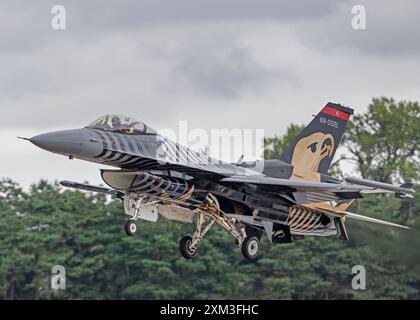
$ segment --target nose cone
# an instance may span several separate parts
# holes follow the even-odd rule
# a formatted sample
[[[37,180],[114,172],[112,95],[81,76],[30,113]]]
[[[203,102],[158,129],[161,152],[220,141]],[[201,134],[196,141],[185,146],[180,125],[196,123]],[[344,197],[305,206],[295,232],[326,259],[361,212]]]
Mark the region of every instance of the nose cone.
[[[77,129],[75,130],[69,130],[53,132],[44,134],[38,135],[30,139],[31,142],[37,146],[45,150],[55,153],[61,154],[67,156],[78,156],[82,151],[84,139],[83,133],[83,129]]]

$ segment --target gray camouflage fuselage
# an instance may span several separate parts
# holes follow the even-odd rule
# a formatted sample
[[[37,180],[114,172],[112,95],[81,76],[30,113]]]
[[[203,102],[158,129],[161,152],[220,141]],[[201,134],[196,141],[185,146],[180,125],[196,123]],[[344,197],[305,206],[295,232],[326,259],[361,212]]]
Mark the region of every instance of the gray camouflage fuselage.
[[[264,219],[285,224],[291,213],[291,206],[295,204],[286,194],[272,193],[266,188],[259,186],[237,186],[233,183],[221,183],[220,178],[227,169],[234,175],[257,175],[262,173],[280,178],[289,178],[293,170],[292,166],[279,160],[269,160],[259,163],[236,165],[217,160],[190,149],[156,134],[131,135],[88,128],[60,131],[35,136],[29,140],[42,149],[65,156],[115,167],[125,170],[142,171],[151,173],[149,178],[144,180],[140,188],[138,184],[125,191],[146,193],[159,196],[164,191],[170,193],[171,184],[160,185],[153,182],[153,174],[168,179],[179,179],[176,184],[185,186],[180,188],[178,196],[188,191],[188,185],[195,185],[194,194],[183,205],[191,207],[198,206],[205,197],[206,193],[210,192],[219,197],[222,208],[228,206],[239,207],[248,215],[256,214]],[[321,223],[321,214],[315,211],[302,210],[301,225],[308,221],[318,221],[310,229],[311,233],[319,233],[332,234],[328,230],[329,221]],[[262,169],[261,173],[252,169]],[[177,172],[182,167],[181,174]],[[302,234],[306,233],[301,229]]]

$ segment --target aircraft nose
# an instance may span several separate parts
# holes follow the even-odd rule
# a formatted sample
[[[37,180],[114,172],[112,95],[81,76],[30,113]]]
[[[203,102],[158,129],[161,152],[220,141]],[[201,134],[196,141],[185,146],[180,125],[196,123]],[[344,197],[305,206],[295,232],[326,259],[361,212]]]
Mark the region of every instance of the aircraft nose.
[[[33,144],[43,149],[51,152],[60,154],[68,156],[75,156],[79,155],[82,151],[83,143],[84,139],[83,130],[79,129],[74,130],[67,130],[48,133],[43,134],[35,136],[29,139]]]

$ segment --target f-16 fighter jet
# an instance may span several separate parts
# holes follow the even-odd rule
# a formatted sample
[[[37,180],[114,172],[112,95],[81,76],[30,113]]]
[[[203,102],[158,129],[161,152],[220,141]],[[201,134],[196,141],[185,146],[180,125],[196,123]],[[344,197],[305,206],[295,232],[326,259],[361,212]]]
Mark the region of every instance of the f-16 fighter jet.
[[[260,255],[260,239],[265,234],[271,244],[288,243],[309,236],[334,236],[343,240],[349,240],[344,219],[349,218],[403,228],[407,227],[346,211],[354,199],[362,198],[365,194],[391,192],[402,198],[414,198],[412,184],[393,185],[356,178],[347,178],[344,183],[327,174],[336,150],[353,110],[335,103],[328,103],[298,137],[276,160],[267,160],[253,164],[240,162],[234,164],[220,161],[169,140],[142,122],[125,116],[107,115],[81,129],[61,131],[43,134],[27,139],[37,146],[48,151],[69,157],[114,167],[101,170],[102,179],[109,188],[68,181],[61,181],[62,186],[96,192],[102,192],[123,200],[125,212],[129,217],[125,225],[125,232],[130,236],[136,235],[138,219],[156,222],[160,216],[172,220],[196,224],[195,233],[183,237],[180,241],[180,251],[183,257],[190,259],[196,256],[199,244],[214,224],[220,225],[233,236],[247,259],[256,260]]]

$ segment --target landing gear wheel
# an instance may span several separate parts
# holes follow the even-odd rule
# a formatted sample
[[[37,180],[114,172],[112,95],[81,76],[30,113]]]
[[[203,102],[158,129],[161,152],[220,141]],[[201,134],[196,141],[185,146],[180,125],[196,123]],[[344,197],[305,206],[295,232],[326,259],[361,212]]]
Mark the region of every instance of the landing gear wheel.
[[[244,256],[246,258],[250,260],[255,260],[258,258],[260,249],[260,243],[259,239],[255,236],[248,236],[243,240],[241,249]]]
[[[184,236],[180,241],[180,246],[179,246],[181,254],[184,258],[189,259],[193,259],[197,252],[197,249],[191,247],[192,239],[192,237],[188,236]]]
[[[126,234],[130,236],[134,236],[137,231],[137,226],[134,220],[130,220],[125,223],[125,227],[124,227]]]

